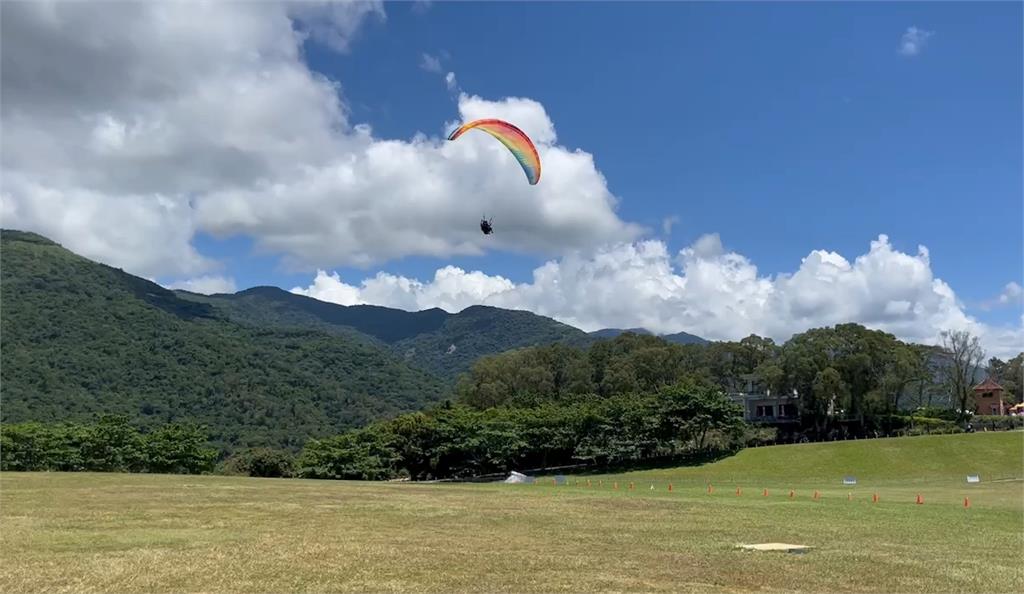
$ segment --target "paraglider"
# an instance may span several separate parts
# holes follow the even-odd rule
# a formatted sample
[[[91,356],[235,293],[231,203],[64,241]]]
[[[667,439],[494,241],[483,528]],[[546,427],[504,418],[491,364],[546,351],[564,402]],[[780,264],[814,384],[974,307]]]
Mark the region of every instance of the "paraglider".
[[[497,139],[512,152],[524,171],[530,185],[536,185],[540,179],[541,165],[538,152],[530,138],[517,127],[512,124],[499,119],[480,119],[465,124],[455,130],[449,135],[448,140],[453,141],[467,131],[476,128],[488,133]]]
[[[489,235],[493,233],[493,228],[490,219],[482,218],[480,222],[480,229],[485,235]]]

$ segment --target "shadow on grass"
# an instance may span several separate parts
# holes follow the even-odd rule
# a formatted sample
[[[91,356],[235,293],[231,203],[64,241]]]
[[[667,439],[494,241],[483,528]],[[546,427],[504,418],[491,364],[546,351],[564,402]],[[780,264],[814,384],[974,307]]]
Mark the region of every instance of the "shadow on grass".
[[[735,455],[739,450],[718,450],[712,451],[695,452],[681,455],[660,457],[634,461],[612,462],[600,464],[583,465],[556,469],[537,469],[524,473],[528,474],[533,473],[538,476],[544,476],[558,474],[560,470],[572,470],[572,474],[581,476],[611,474],[616,474],[628,472],[681,467],[692,467],[716,462]]]
[[[740,450],[714,450],[630,461],[569,465],[553,467],[526,469],[511,469],[533,477],[548,477],[568,473],[577,476],[590,476],[669,468],[698,466],[716,462],[734,455]],[[507,471],[471,477],[449,478],[432,481],[420,481],[423,482],[454,482],[471,483],[500,481],[508,477],[511,471]]]

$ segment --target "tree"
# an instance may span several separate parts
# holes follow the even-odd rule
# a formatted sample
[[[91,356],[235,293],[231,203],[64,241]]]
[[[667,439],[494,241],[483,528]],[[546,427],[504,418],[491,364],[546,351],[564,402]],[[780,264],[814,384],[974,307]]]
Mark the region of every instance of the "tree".
[[[813,383],[813,390],[815,407],[814,414],[817,432],[821,434],[825,428],[826,421],[837,413],[837,409],[842,409],[849,398],[849,391],[839,372],[831,366],[822,371],[818,372]]]
[[[1004,388],[1007,401],[1020,402],[1022,397],[1021,391],[1024,386],[1024,380],[1022,376],[1024,364],[1024,353],[1021,353],[1005,362],[995,357],[990,358],[987,365],[988,375]]]
[[[939,364],[939,360],[936,355],[937,347],[918,345],[912,345],[912,350],[917,360],[914,365],[915,376],[908,388],[908,392],[913,408],[931,407],[936,403],[932,400],[943,391],[942,378],[942,369]]]
[[[1003,377],[1004,387],[1012,396],[1013,401],[1017,403],[1024,402],[1024,353],[1023,351],[1007,362]]]
[[[922,379],[926,372],[926,362],[919,351],[910,345],[900,343],[892,351],[886,363],[881,383],[887,406],[890,412],[899,411],[901,398],[911,384]]]
[[[959,420],[963,421],[973,413],[973,396],[972,391],[975,379],[984,359],[985,354],[978,337],[965,330],[955,330],[942,332],[942,345],[948,360],[944,370],[944,375],[946,387],[950,392],[954,402],[958,405]]]
[[[355,430],[330,438],[308,441],[300,458],[298,475],[305,478],[345,479],[364,480],[380,480],[392,478],[397,475],[395,465],[399,457],[391,446],[391,439],[375,425],[363,429]]]
[[[94,471],[139,472],[145,465],[145,453],[142,437],[135,428],[130,425],[128,417],[121,415],[108,415],[101,418],[97,424],[82,429],[81,452],[86,469]]]
[[[737,437],[742,431],[743,423],[742,408],[731,400],[722,392],[716,388],[691,382],[683,382],[662,390],[659,395],[662,401],[661,411],[660,415],[670,432],[670,436],[685,441],[692,441],[696,450],[700,451],[704,449],[709,432],[714,431]]]
[[[174,474],[197,474],[212,470],[217,456],[217,451],[207,447],[207,437],[203,429],[195,425],[174,423],[161,427],[144,437],[144,447],[146,454],[146,466],[150,472]]]

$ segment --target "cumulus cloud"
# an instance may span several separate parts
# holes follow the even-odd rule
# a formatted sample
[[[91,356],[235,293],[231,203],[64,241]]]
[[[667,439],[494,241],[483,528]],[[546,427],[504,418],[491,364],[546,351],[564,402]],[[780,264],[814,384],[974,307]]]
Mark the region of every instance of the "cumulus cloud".
[[[228,277],[208,275],[175,282],[166,286],[170,289],[183,290],[195,293],[209,295],[223,293],[233,293],[237,291],[234,279]]]
[[[429,282],[381,273],[355,284],[347,284],[335,273],[320,271],[311,286],[293,288],[293,292],[343,304],[369,303],[414,310],[438,307],[454,312],[476,303],[532,311],[590,331],[606,327],[643,327],[659,333],[689,332],[713,339],[739,339],[754,332],[781,341],[809,328],[853,321],[893,333],[902,339],[933,344],[944,329],[967,329],[980,335],[992,354],[1011,355],[1024,348],[1024,327],[995,329],[968,316],[950,287],[932,274],[928,250],[921,246],[915,255],[896,251],[884,234],[872,241],[867,252],[850,261],[835,251],[813,250],[792,273],[763,276],[748,258],[725,248],[718,234],[708,234],[674,255],[661,240],[623,243],[587,255],[576,253],[548,262],[534,270],[532,281],[516,284],[502,277],[451,267],[441,268]]]
[[[480,254],[491,248],[550,255],[638,237],[642,229],[618,218],[614,197],[590,154],[556,144],[553,126],[542,104],[521,97],[495,100],[459,94],[458,117],[506,117],[535,135],[544,164],[544,181],[530,187],[511,154],[486,134],[469,134],[452,144],[443,139],[454,122],[428,124],[428,133],[405,139],[379,138],[369,126],[352,122],[339,84],[311,71],[303,60],[302,44],[308,38],[345,52],[364,21],[384,17],[380,3],[211,2],[89,4],[42,1],[4,4],[0,58],[0,117],[5,135],[0,157],[3,181],[0,208],[5,226],[39,231],[88,256],[145,276],[183,276],[207,273],[213,264],[196,252],[191,239],[200,230],[216,237],[249,235],[259,250],[280,254],[286,265],[307,270],[343,265],[369,265],[408,255],[437,256]],[[482,212],[496,216],[497,234],[484,238],[475,227]]]
[[[901,37],[899,51],[901,55],[908,56],[914,56],[919,54],[923,49],[930,37],[934,35],[934,31],[927,31],[914,26],[909,26]]]
[[[382,272],[371,278],[365,279],[357,286],[346,284],[336,272],[330,273],[320,270],[310,287],[293,287],[292,292],[321,300],[345,305],[374,304],[415,311],[437,307],[452,312],[460,311],[467,307],[484,302],[498,294],[514,290],[517,286],[509,280],[499,276],[491,276],[479,271],[467,272],[459,267],[447,266],[436,271],[432,281],[424,283],[417,280]]]

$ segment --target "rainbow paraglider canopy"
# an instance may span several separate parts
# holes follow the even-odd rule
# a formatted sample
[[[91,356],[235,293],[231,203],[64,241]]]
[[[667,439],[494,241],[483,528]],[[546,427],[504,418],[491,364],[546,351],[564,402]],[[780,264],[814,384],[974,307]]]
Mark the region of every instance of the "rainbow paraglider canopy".
[[[524,132],[514,125],[499,119],[481,119],[466,123],[452,132],[448,137],[449,141],[455,140],[465,132],[475,128],[486,132],[496,138],[512,152],[524,171],[530,184],[534,185],[539,182],[541,171],[541,165],[538,152],[532,141]]]

